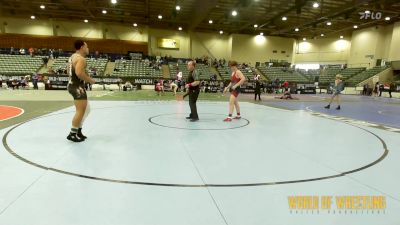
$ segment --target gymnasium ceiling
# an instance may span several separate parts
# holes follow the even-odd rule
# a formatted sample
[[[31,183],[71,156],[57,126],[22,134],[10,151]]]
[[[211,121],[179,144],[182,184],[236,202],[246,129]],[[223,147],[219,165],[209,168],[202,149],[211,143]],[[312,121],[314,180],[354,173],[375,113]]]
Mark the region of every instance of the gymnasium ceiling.
[[[133,27],[133,23],[137,23],[138,27],[149,26],[153,28],[160,28],[177,30],[179,26],[185,31],[219,32],[221,30],[226,34],[232,33],[259,34],[300,38],[305,38],[321,37],[321,33],[327,37],[332,36],[349,35],[357,24],[358,29],[372,26],[389,24],[400,20],[400,0],[394,0],[280,0],[117,0],[117,4],[112,4],[110,0],[0,0],[0,15],[25,18],[29,19],[33,15],[38,19],[71,20],[83,22],[86,18],[90,23],[97,22],[106,22],[126,24]],[[379,12],[383,15],[380,20],[369,19],[360,19],[360,13],[367,10],[371,11],[370,16],[375,15]],[[237,10],[237,16],[232,16],[232,10]],[[318,8],[312,7],[315,2],[319,4]],[[180,11],[176,10],[176,5],[180,5]],[[44,5],[46,9],[41,9],[39,5]],[[158,19],[158,15],[162,15],[162,20]],[[287,17],[286,21],[282,21],[282,17]],[[385,17],[391,17],[388,22]],[[327,22],[333,23],[328,27]],[[208,20],[214,21],[211,25]],[[253,24],[259,25],[256,29]],[[101,11],[106,10],[106,15]],[[296,27],[300,31],[295,31]]]

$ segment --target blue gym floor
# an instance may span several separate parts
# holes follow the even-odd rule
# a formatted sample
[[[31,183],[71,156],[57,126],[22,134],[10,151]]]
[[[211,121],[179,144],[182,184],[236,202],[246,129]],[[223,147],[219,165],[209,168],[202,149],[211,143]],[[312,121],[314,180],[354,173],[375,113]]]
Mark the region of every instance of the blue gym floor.
[[[319,101],[299,102],[293,101],[264,103],[275,107],[249,103],[241,103],[243,119],[227,123],[222,122],[227,112],[227,102],[198,102],[200,121],[192,124],[185,119],[189,111],[188,102],[166,101],[153,102],[97,101],[90,102],[92,110],[83,129],[88,138],[84,143],[71,143],[66,140],[74,110],[70,107],[0,131],[3,143],[0,147],[0,225],[72,225],[105,224],[176,225],[209,224],[306,225],[369,224],[400,225],[400,181],[398,176],[400,155],[400,133],[326,116],[324,114],[400,127],[399,100],[380,100],[368,99],[364,105],[350,98],[344,103],[341,111],[323,109],[324,102]],[[386,210],[289,210],[288,196],[386,196]]]
[[[326,102],[320,102],[323,100],[329,101],[331,95],[311,95],[308,97],[311,101],[301,101],[303,97],[305,95],[297,95],[301,99],[300,101],[296,100],[277,101],[264,101],[263,104],[278,107],[295,110],[300,109],[313,111],[335,116],[350,118],[357,120],[365,121],[386,126],[400,129],[400,99],[396,98],[371,97],[367,96],[349,95],[345,95],[341,96],[342,100],[342,110],[339,111],[335,110],[336,106],[336,102],[333,102],[330,110],[325,109]]]

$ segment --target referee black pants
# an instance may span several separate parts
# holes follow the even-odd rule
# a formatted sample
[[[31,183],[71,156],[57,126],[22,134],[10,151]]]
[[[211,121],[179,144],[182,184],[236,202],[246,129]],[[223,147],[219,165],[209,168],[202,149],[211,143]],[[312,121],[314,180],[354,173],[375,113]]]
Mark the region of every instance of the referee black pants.
[[[199,95],[200,90],[198,89],[196,90],[189,90],[189,101],[190,111],[191,109],[190,117],[194,119],[198,119],[199,118],[198,116],[196,103]]]

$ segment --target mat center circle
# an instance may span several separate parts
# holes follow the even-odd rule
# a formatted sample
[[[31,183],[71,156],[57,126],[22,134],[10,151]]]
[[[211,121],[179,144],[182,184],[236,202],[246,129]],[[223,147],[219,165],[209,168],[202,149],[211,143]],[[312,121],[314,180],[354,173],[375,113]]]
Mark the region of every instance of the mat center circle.
[[[153,124],[159,126],[167,128],[179,129],[192,130],[221,130],[236,129],[244,127],[249,125],[250,121],[244,118],[238,119],[234,119],[230,122],[226,122],[222,121],[227,117],[224,114],[206,113],[199,114],[200,119],[196,122],[192,122],[188,119],[185,118],[189,115],[181,113],[177,113],[179,114],[173,113],[175,114],[163,114],[154,116],[149,118],[148,121]]]

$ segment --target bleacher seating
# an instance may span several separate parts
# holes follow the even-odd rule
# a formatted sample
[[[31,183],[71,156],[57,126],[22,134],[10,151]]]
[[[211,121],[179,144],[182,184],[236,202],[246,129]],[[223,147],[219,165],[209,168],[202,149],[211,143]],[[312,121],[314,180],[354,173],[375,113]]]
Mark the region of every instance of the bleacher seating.
[[[87,59],[87,69],[90,70],[90,68],[96,68],[96,71],[97,75],[104,75],[104,71],[105,71],[108,60],[104,58],[95,59],[93,58],[89,58],[91,59]]]
[[[302,83],[306,83],[310,82],[309,80],[298,72],[289,69],[284,67],[269,67],[261,66],[257,68],[270,80],[274,80],[278,79],[282,81],[285,80],[289,82]]]
[[[230,80],[231,72],[229,67],[227,66],[223,66],[225,67],[218,67],[217,69],[220,75],[223,80]]]
[[[347,69],[342,70],[340,74],[342,75],[345,80],[346,80],[360,73],[366,69],[365,67],[356,67],[354,68],[345,68]]]
[[[87,65],[87,69],[89,74],[92,75],[91,68],[96,68],[96,74],[102,76],[100,75],[104,75],[104,73],[108,60],[104,58],[94,59],[96,58],[88,58],[86,59]],[[60,57],[56,59],[51,67],[56,71],[59,69],[64,69],[66,68],[68,63],[69,57]]]
[[[69,57],[60,57],[56,59],[55,60],[53,63],[51,67],[55,70],[58,70],[59,68],[64,69],[67,67]]]
[[[199,73],[200,79],[203,80],[209,80],[211,75],[213,75],[213,73],[208,66],[200,63],[199,62],[196,66],[196,69]],[[183,74],[182,74],[185,79],[186,79],[189,73],[189,72],[187,69],[187,65],[184,63],[178,63],[178,67],[180,71],[182,71]],[[170,77],[174,79],[175,79],[177,74],[176,63],[170,63],[169,65],[170,73]]]
[[[305,77],[310,81],[314,81],[315,79],[315,77],[319,77],[321,73],[321,70],[317,69],[303,70],[305,69],[297,69],[296,71]]]
[[[181,71],[184,79],[186,79],[189,73],[188,68],[187,70],[187,65],[183,63],[169,63],[170,75],[171,78],[175,79],[177,74],[177,70],[176,66],[178,65],[179,71]]]
[[[249,69],[241,68],[240,69],[240,70],[246,78],[248,80],[253,80],[254,76],[255,69],[250,67]]]
[[[372,69],[366,70],[356,75],[345,81],[348,86],[355,86],[361,82],[383,71],[389,67],[383,66],[378,66],[373,68]]]
[[[341,69],[341,65],[331,65],[326,68],[324,72],[321,72],[321,74],[319,78],[319,83],[322,84],[328,84],[334,82],[335,78],[335,77],[337,74],[341,74],[344,78],[346,80],[360,73],[366,69],[363,67],[359,67],[351,68]]]
[[[0,74],[3,75],[30,75],[33,73],[38,71],[43,64],[43,61],[41,57],[33,57],[26,55],[0,55]]]
[[[207,65],[202,64],[198,64],[197,63],[196,68],[199,73],[200,79],[203,80],[209,80],[211,75],[213,75],[213,73]]]
[[[330,65],[323,71],[321,71],[319,78],[319,83],[322,84],[328,84],[334,81],[337,74],[341,73],[342,69],[341,65]]]
[[[124,77],[122,76],[139,77],[160,78],[162,77],[162,72],[161,70],[157,70],[152,67],[150,67],[143,62],[144,61],[136,60],[116,60],[115,63],[115,68],[113,74],[112,72],[112,76],[119,76]]]

